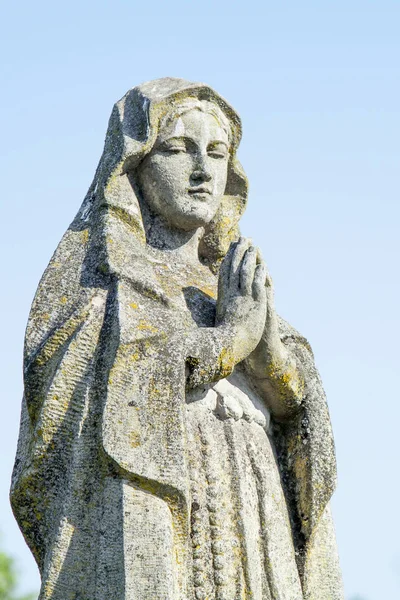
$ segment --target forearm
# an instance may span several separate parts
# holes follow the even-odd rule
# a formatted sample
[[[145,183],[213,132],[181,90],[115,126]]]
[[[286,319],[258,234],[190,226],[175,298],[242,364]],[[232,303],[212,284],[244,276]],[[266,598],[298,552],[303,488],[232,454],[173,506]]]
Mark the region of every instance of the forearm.
[[[272,340],[263,335],[262,339],[257,347],[245,361],[245,366],[255,388],[267,404],[273,416],[279,420],[285,420],[297,412],[303,399],[304,393],[304,379],[299,365],[293,352],[278,339]]]
[[[231,374],[235,366],[245,358],[247,349],[246,346],[246,340],[242,338],[238,329],[221,325],[213,328],[199,328],[187,341],[186,359],[187,373],[187,387],[192,388],[205,384],[214,382],[224,378]]]

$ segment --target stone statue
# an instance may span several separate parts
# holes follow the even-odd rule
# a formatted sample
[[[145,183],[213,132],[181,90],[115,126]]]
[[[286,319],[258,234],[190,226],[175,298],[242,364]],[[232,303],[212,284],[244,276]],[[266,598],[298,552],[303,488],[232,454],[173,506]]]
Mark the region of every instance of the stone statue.
[[[207,85],[167,77],[133,88],[116,104],[111,115],[103,155],[84,203],[61,241],[39,285],[27,325],[24,361],[25,390],[20,435],[11,493],[13,510],[42,575],[41,600],[338,600],[344,598],[329,505],[336,478],[334,447],[327,405],[308,341],[275,314],[272,283],[258,249],[239,233],[238,223],[247,201],[247,179],[235,155],[241,136],[240,119],[228,103]]]

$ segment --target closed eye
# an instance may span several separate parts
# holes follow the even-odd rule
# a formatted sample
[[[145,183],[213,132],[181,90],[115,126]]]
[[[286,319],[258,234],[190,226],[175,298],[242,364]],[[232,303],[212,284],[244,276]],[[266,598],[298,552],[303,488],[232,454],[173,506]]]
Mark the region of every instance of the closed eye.
[[[163,143],[157,150],[167,154],[173,154],[184,153],[188,150],[187,149],[185,144],[177,144]]]
[[[207,150],[207,154],[213,158],[219,159],[223,159],[227,158],[228,154],[228,148],[226,144],[222,142],[213,142],[208,146]]]
[[[165,151],[172,154],[176,154],[184,152],[186,152],[186,148],[181,146],[170,146],[172,147],[168,147]]]
[[[176,154],[188,151],[187,150],[187,145],[183,138],[171,138],[166,140],[160,144],[157,148],[158,151],[167,154]]]

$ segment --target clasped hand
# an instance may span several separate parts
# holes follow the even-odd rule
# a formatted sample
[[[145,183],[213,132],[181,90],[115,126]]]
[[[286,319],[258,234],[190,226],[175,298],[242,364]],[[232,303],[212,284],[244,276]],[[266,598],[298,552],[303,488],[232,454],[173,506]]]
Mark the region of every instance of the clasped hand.
[[[214,381],[225,377],[234,369],[235,365],[245,360],[252,377],[264,381],[270,377],[269,366],[273,364],[279,367],[287,364],[287,353],[280,339],[277,316],[273,304],[273,293],[272,282],[268,274],[267,269],[258,249],[253,246],[250,240],[242,237],[232,244],[220,267],[215,327],[196,329],[196,335],[190,338],[187,351],[188,379],[188,387],[195,387],[201,383]]]
[[[221,327],[232,333],[233,352],[238,363],[248,356],[257,346],[262,336],[266,320],[267,310],[267,291],[266,286],[271,285],[267,272],[266,266],[258,250],[254,247],[249,239],[241,237],[238,242],[232,244],[220,267],[216,316],[216,326]]]

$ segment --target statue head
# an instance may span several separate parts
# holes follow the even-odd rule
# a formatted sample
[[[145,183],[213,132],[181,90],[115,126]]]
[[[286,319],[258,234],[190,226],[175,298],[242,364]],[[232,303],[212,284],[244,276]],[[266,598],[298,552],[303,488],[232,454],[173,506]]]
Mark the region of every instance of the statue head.
[[[203,227],[204,233],[199,248],[200,256],[216,271],[231,242],[239,237],[238,223],[247,202],[247,180],[236,155],[241,136],[241,124],[239,116],[226,101],[208,86],[179,79],[165,78],[146,83],[132,89],[115,105],[110,120],[103,153],[92,185],[77,218],[89,220],[107,209],[130,225],[137,242],[146,243],[142,212],[143,202],[156,214],[169,221],[169,225],[186,230]]]
[[[229,121],[218,105],[212,102],[190,97],[172,104],[169,111],[160,119],[156,140],[153,147],[137,168],[137,175],[139,187],[144,200],[155,214],[160,215],[171,227],[186,230],[207,226],[215,216],[226,188],[229,156],[232,150],[232,134]]]

